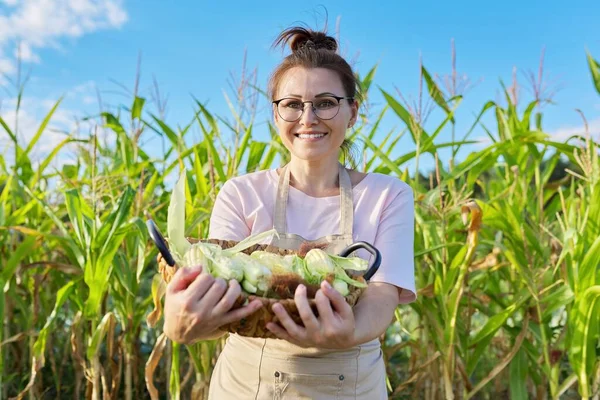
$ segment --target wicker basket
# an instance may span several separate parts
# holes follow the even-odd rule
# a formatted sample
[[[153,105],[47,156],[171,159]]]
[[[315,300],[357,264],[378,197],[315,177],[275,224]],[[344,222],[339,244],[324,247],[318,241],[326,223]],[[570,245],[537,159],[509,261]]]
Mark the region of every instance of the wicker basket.
[[[288,276],[279,277],[285,282],[287,291],[279,293],[278,298],[257,296],[242,292],[233,307],[235,309],[255,299],[262,301],[263,307],[244,319],[222,326],[221,330],[249,337],[264,338],[276,338],[274,334],[266,328],[266,324],[270,322],[276,323],[278,319],[271,307],[277,303],[281,304],[296,323],[302,326],[302,321],[299,315],[293,296],[296,287],[302,283],[307,287],[307,295],[309,299],[309,303],[314,313],[318,316],[318,312],[314,298],[319,286],[309,284],[296,275],[292,277]],[[246,255],[261,250],[283,255],[293,254],[303,257],[311,247],[310,245],[304,246],[298,251],[277,248],[272,246],[257,244],[243,251]],[[159,271],[164,280],[168,283],[178,269],[177,265],[170,267],[159,252],[157,259]],[[356,304],[364,289],[349,285],[349,293],[345,298],[348,304],[352,307]],[[236,241],[209,239],[201,242],[217,244],[224,249],[230,248],[236,245]],[[351,275],[353,279],[363,282],[366,282],[361,276]],[[187,239],[192,243],[199,242],[195,239]]]

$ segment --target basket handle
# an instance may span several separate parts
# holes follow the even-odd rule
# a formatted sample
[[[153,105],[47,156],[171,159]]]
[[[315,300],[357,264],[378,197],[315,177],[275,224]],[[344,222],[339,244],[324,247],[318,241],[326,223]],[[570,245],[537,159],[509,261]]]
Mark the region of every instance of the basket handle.
[[[368,282],[373,275],[375,274],[379,267],[381,262],[381,253],[373,246],[367,242],[359,241],[352,244],[340,252],[339,256],[345,257],[357,250],[364,249],[371,253],[375,258],[371,266],[362,277]]]
[[[146,223],[150,236],[155,244],[162,255],[167,264],[172,267],[176,264],[174,259],[172,255],[168,249],[168,246],[163,236],[160,232],[156,224],[152,219],[148,219]]]

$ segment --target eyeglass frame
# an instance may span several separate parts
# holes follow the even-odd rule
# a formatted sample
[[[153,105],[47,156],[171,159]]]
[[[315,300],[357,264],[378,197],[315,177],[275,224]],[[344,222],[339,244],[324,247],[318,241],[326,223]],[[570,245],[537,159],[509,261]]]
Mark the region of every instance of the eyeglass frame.
[[[336,96],[332,94],[328,94],[321,97],[328,97],[335,98],[338,102],[338,109],[335,115],[330,118],[320,118],[317,114],[317,112],[314,106],[314,100],[306,101],[302,101],[302,110],[298,118],[294,120],[288,120],[282,117],[279,111],[278,106],[281,101],[288,99],[296,99],[293,97],[285,97],[278,100],[271,101],[273,102],[271,103],[276,105],[277,114],[278,114],[280,118],[287,122],[295,122],[301,119],[305,111],[305,103],[311,103],[311,107],[314,114],[319,120],[331,120],[336,117],[339,113],[340,108],[341,104],[341,100],[346,99],[354,101],[354,97],[348,96]]]

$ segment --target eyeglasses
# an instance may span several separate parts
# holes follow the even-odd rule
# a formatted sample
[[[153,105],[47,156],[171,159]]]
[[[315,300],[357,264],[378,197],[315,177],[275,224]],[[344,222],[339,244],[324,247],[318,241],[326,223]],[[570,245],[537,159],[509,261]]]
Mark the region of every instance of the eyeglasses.
[[[306,102],[307,103],[311,103],[311,107],[318,119],[325,120],[333,119],[338,114],[340,107],[340,101],[344,99],[353,100],[353,97],[342,97],[330,95],[331,96],[326,96],[320,97],[312,101],[304,101],[294,98],[284,98],[271,102],[276,105],[278,114],[282,119],[288,122],[294,122],[299,120],[304,112]]]

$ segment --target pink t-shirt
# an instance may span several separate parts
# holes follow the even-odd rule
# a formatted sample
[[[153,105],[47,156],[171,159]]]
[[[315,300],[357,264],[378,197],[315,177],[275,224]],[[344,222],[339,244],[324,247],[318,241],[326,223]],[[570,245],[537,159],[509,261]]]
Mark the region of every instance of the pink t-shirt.
[[[353,189],[354,216],[353,233],[354,241],[364,241],[370,243],[380,251],[382,258],[381,264],[375,275],[371,278],[371,282],[386,282],[403,289],[400,296],[402,304],[416,300],[414,269],[414,200],[412,188],[403,181],[387,175],[376,173],[369,173]],[[208,237],[213,238],[239,241],[249,236],[273,229],[273,215],[279,177],[275,168],[251,173],[229,179],[223,186],[218,195],[211,216]],[[314,198],[290,185],[287,209],[287,232],[297,234],[309,240],[313,240],[323,236],[339,233],[340,215],[340,196]],[[358,256],[369,259],[371,254],[362,249],[357,252]]]

